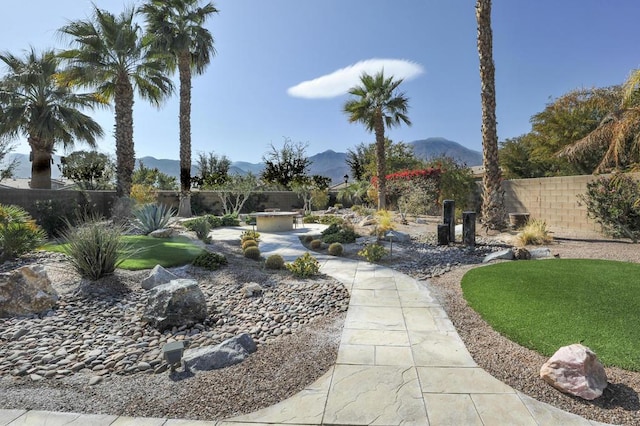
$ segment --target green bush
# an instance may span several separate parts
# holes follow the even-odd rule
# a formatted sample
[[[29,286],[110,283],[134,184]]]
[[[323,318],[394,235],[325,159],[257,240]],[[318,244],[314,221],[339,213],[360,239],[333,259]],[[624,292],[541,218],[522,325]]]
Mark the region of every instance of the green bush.
[[[206,217],[201,217],[189,221],[188,229],[192,230],[196,234],[197,238],[207,244],[210,242],[209,234],[211,229],[211,226],[209,222]]]
[[[587,184],[587,192],[579,196],[580,200],[586,205],[588,216],[593,219],[602,226],[604,232],[614,238],[630,238],[635,244],[640,238],[640,182],[627,175],[620,173],[616,173],[608,177],[602,177]]]
[[[334,208],[339,210],[342,209],[343,209],[343,204],[339,203],[335,203],[337,204],[334,204]]]
[[[297,258],[294,262],[288,263],[284,266],[295,275],[303,278],[315,275],[319,273],[320,266],[318,261],[308,252]]]
[[[23,208],[13,205],[4,205],[0,204],[0,262],[9,259],[15,258],[32,250],[43,244],[46,238],[46,234]]]
[[[328,253],[333,256],[340,256],[344,253],[344,248],[342,244],[338,242],[333,242],[328,248]]]
[[[353,243],[355,242],[358,235],[350,224],[345,224],[340,225],[333,223],[321,233],[321,239],[324,243],[331,244],[337,242],[344,244]]]
[[[76,215],[77,209],[72,203],[54,199],[40,200],[35,201],[34,210],[34,217],[39,225],[42,227],[49,237],[58,237],[64,230],[68,223],[72,223]]]
[[[252,239],[247,239],[242,242],[242,250],[244,251],[246,248],[251,247],[258,247],[258,242]]]
[[[303,216],[303,223],[307,224],[310,223],[319,223],[320,217],[316,215],[307,215]]]
[[[322,241],[318,239],[314,239],[309,243],[309,247],[314,250],[316,250],[320,249],[322,245]]]
[[[285,264],[285,262],[282,256],[277,254],[273,254],[268,257],[265,262],[265,268],[270,269],[283,269]]]
[[[246,240],[251,239],[257,241],[259,241],[260,234],[256,231],[250,230],[247,230],[243,231],[240,237],[240,238],[242,242]]]
[[[223,226],[223,222],[222,218],[219,217],[211,214],[209,214],[205,216],[211,227],[211,228],[215,228]]]
[[[163,204],[154,204],[145,204],[138,207],[133,210],[134,221],[133,222],[134,227],[146,235],[156,230],[164,228],[168,225],[170,221],[175,214],[176,211]]]
[[[222,226],[238,226],[239,224],[239,220],[237,214],[226,214],[222,216],[221,221]]]
[[[309,243],[314,240],[314,237],[310,235],[306,235],[304,238],[304,242]]]
[[[91,218],[75,227],[71,227],[63,233],[63,237],[67,242],[64,246],[63,252],[69,257],[72,267],[83,277],[94,281],[102,277],[113,273],[118,266],[125,260],[129,251],[128,245],[120,239],[125,230],[125,226],[100,221],[96,218]]]
[[[322,215],[324,216],[319,216],[318,222],[322,224],[329,225],[335,224],[340,225],[344,223],[344,219],[340,216],[332,215]]]
[[[228,263],[227,259],[223,254],[210,252],[206,251],[199,255],[193,260],[192,264],[193,266],[205,268],[211,270],[216,270],[223,266],[227,265]]]
[[[254,260],[259,260],[261,256],[260,249],[256,246],[252,246],[243,250],[243,255],[247,258]]]
[[[375,263],[384,257],[387,253],[387,251],[382,245],[373,243],[375,244],[369,244],[367,245],[357,253],[359,256],[363,257],[370,262]]]

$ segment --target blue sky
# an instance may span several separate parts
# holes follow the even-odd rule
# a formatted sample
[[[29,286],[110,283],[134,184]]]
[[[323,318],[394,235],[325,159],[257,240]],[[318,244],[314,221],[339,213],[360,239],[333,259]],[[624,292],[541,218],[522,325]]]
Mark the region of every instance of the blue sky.
[[[410,100],[409,116],[414,126],[389,129],[386,135],[393,140],[406,142],[431,137],[444,137],[476,150],[481,150],[481,112],[474,0],[218,0],[213,2],[220,11],[207,25],[215,39],[217,52],[205,74],[193,79],[192,132],[193,157],[199,152],[222,154],[234,161],[259,162],[271,145],[281,147],[285,138],[308,144],[309,156],[329,149],[343,152],[362,142],[370,143],[375,139],[359,124],[350,124],[342,110],[347,88],[357,83],[358,72],[381,66],[407,78],[401,87]],[[632,69],[640,67],[639,32],[640,1],[634,0],[536,0],[495,0],[493,6],[494,56],[496,67],[498,133],[500,141],[530,131],[529,119],[553,98],[579,87],[599,87],[622,83]],[[69,21],[88,17],[92,11],[90,0],[26,0],[3,4],[3,24],[0,28],[0,50],[19,54],[31,45],[39,49],[66,46],[56,30]],[[158,110],[137,99],[134,108],[134,137],[136,156],[178,159],[178,100],[177,93]],[[106,136],[100,143],[101,152],[114,152],[112,110],[93,113],[105,130]],[[94,0],[97,6],[118,14],[128,2],[120,0]],[[17,151],[28,153],[26,142],[21,142]]]

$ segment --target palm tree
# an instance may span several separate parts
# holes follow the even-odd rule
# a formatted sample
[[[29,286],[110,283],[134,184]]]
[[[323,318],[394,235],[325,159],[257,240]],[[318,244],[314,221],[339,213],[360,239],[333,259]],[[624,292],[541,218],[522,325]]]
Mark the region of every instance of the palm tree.
[[[480,68],[482,116],[483,165],[485,170],[483,178],[483,187],[482,220],[484,228],[491,229],[500,229],[504,223],[504,197],[501,187],[501,172],[499,167],[498,148],[498,141],[496,125],[495,68],[493,60],[492,45],[491,10],[491,0],[476,0],[476,17],[478,29],[477,40]]]
[[[153,47],[159,51],[170,53],[169,67],[174,70],[177,63],[180,82],[180,101],[179,124],[180,150],[180,174],[181,192],[179,212],[179,216],[187,217],[191,216],[190,196],[191,178],[191,85],[192,73],[202,74],[215,53],[214,40],[210,32],[202,26],[209,17],[218,11],[211,2],[201,7],[200,0],[150,0],[141,7],[140,12],[146,16],[147,31],[153,38]]]
[[[570,161],[578,161],[591,153],[604,152],[601,161],[593,172],[600,173],[610,171],[614,169],[623,169],[635,166],[637,168],[640,163],[640,69],[636,69],[630,75],[622,87],[623,95],[620,105],[603,118],[598,127],[583,138],[566,147],[557,154],[565,157]]]
[[[161,58],[153,54],[148,43],[143,40],[141,27],[134,22],[135,9],[129,8],[117,16],[95,6],[92,19],[75,21],[61,28],[59,32],[71,38],[75,48],[62,52],[60,56],[70,61],[70,67],[67,73],[67,78],[79,84],[97,87],[97,91],[106,99],[115,101],[115,128],[117,179],[116,194],[120,197],[129,197],[133,172],[135,165],[135,154],[133,136],[133,109],[135,93],[156,106],[173,91],[173,86],[166,72],[166,66]]]
[[[411,126],[411,122],[406,114],[408,109],[408,99],[404,93],[397,93],[396,90],[403,80],[394,80],[393,77],[385,78],[383,70],[372,76],[364,72],[360,78],[361,85],[352,87],[348,93],[357,98],[346,101],[342,110],[349,115],[349,122],[362,122],[368,131],[375,132],[378,187],[378,210],[386,209],[386,177],[385,140],[385,127],[399,126],[402,122]]]
[[[59,77],[59,68],[60,60],[51,49],[39,54],[32,47],[22,59],[6,52],[0,54],[0,60],[6,64],[8,72],[0,81],[0,137],[10,139],[25,135],[30,146],[32,163],[31,187],[38,189],[51,189],[51,168],[52,156],[57,145],[61,144],[65,149],[73,146],[76,140],[85,141],[90,147],[95,147],[97,138],[103,135],[102,127],[90,117],[82,113],[78,108],[93,108],[100,103],[100,99],[93,94],[78,94],[73,92],[70,86],[62,83]]]

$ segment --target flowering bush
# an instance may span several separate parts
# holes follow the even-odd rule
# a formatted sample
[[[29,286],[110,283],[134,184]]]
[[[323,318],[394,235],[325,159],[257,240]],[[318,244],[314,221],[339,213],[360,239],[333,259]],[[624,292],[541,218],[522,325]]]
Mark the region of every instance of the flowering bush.
[[[596,220],[607,234],[615,238],[625,237],[632,239],[635,244],[640,238],[640,182],[627,175],[620,173],[616,173],[608,177],[602,177],[587,184],[587,193],[579,195],[579,199],[586,205],[588,216]]]

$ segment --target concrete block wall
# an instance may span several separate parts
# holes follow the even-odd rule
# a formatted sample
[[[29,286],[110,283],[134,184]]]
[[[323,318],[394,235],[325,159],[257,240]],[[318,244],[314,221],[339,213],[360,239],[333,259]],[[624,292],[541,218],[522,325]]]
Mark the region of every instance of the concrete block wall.
[[[502,182],[505,193],[505,207],[507,213],[529,213],[532,218],[545,220],[548,226],[553,229],[567,231],[575,231],[588,234],[602,234],[600,225],[588,217],[586,207],[580,203],[578,196],[586,193],[587,183],[598,178],[598,176],[590,175],[509,180]],[[635,178],[640,180],[640,173],[632,174]]]
[[[263,211],[266,209],[279,209],[282,211],[288,211],[302,207],[302,200],[295,193],[288,191],[269,191],[267,192],[255,192],[250,195],[249,199],[245,204],[241,213],[249,213],[253,211]],[[197,214],[201,209],[221,215],[223,211],[220,199],[215,191],[192,191],[192,207]],[[179,192],[173,191],[158,191],[157,196],[158,202],[163,203],[177,209],[179,205]]]

